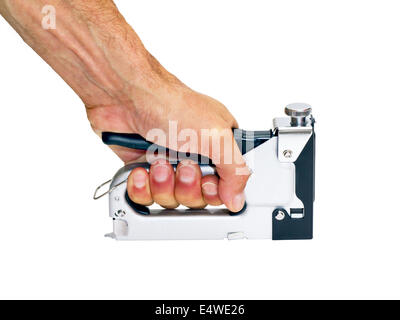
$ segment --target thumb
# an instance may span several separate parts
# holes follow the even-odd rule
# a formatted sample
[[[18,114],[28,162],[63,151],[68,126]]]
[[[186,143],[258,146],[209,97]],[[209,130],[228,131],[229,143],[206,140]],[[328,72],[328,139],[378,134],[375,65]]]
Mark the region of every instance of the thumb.
[[[245,202],[245,197],[244,190],[251,173],[232,135],[232,159],[225,159],[227,158],[222,156],[219,158],[223,161],[216,165],[217,171],[220,178],[219,187],[219,197],[231,212],[238,212],[243,209]]]

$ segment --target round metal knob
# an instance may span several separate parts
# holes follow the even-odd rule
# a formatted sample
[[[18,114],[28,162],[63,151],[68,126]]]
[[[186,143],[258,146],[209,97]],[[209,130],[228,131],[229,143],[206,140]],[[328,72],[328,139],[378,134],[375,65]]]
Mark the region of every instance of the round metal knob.
[[[308,104],[302,103],[296,103],[286,106],[285,111],[286,115],[290,116],[291,118],[291,125],[294,126],[304,126],[306,123],[306,118],[311,115],[312,111],[312,107]]]

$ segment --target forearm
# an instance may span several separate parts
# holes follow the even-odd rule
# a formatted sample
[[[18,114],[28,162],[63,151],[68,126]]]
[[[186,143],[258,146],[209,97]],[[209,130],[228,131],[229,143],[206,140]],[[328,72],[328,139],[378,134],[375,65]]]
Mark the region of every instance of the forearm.
[[[117,99],[126,100],[133,90],[145,90],[152,85],[155,75],[154,68],[161,68],[148,53],[138,37],[119,12],[112,0],[0,0],[0,13],[20,35],[28,45],[32,47],[72,88],[79,95],[86,105],[113,104]],[[52,5],[56,10],[56,29],[43,29],[42,24],[43,15],[42,8],[46,5]],[[125,101],[120,101],[124,103],[133,103]]]

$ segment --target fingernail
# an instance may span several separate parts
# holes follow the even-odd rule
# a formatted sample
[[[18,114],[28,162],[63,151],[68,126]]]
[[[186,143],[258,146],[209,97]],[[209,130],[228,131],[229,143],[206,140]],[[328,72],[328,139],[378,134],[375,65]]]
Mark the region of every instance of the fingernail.
[[[162,163],[161,163],[154,165],[152,168],[152,176],[153,176],[155,181],[161,183],[167,181],[168,177],[169,177],[170,171],[168,166]]]
[[[218,194],[218,190],[217,185],[211,182],[205,182],[202,186],[203,193],[208,194],[206,195],[214,196]]]
[[[242,192],[234,197],[233,200],[232,204],[233,208],[232,208],[234,212],[239,212],[244,206],[245,201],[245,197],[244,192]]]
[[[192,166],[190,162],[182,162],[182,164],[179,168],[178,176],[180,181],[185,183],[189,184],[194,182],[196,176],[196,172],[194,167]]]
[[[134,172],[133,179],[133,183],[136,188],[141,188],[145,187],[146,183],[146,178],[147,178],[145,173],[141,171],[137,171],[139,172]]]

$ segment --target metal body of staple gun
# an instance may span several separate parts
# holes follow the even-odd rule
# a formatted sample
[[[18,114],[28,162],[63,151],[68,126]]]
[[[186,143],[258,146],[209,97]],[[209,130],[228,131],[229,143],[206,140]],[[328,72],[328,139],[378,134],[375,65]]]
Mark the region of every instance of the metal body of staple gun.
[[[198,210],[191,209],[183,210],[177,209],[171,210],[161,209],[153,210],[130,201],[126,191],[128,174],[136,167],[150,168],[148,163],[138,163],[130,164],[120,169],[111,180],[100,186],[95,193],[95,199],[107,194],[109,195],[109,214],[113,221],[113,231],[109,236],[118,240],[168,240],[191,239],[269,239],[278,240],[311,239],[313,235],[313,206],[315,190],[315,146],[314,119],[311,113],[311,106],[304,104],[291,104],[284,109],[288,117],[274,118],[272,131],[254,131],[234,130],[234,137],[242,151],[248,165],[253,172],[246,186],[246,204],[241,212],[233,214],[225,208],[209,208]],[[146,150],[153,144],[134,134],[103,133],[103,142],[109,145],[116,145],[137,149]],[[215,167],[211,164],[199,164],[203,175],[215,174]],[[109,189],[100,196],[96,196],[100,188],[109,183]]]

